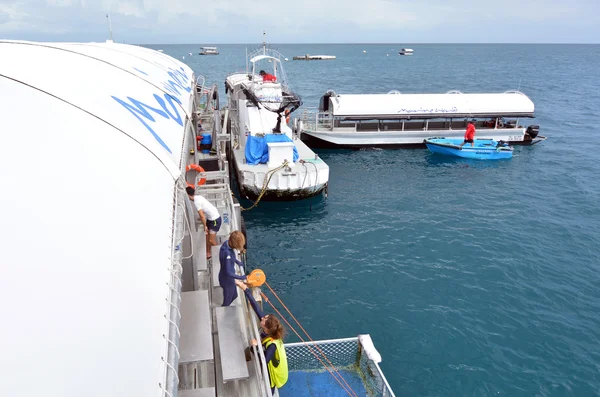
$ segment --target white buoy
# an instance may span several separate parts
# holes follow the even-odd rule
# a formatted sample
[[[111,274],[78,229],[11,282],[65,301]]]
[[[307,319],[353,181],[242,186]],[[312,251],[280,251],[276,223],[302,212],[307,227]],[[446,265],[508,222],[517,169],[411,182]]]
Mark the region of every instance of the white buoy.
[[[389,54],[386,54],[386,56],[389,56]]]
[[[182,56],[182,59],[185,59],[185,56]]]
[[[364,50],[363,49],[363,53],[366,53],[368,51]]]
[[[290,61],[289,60],[287,57],[283,59],[286,61]]]

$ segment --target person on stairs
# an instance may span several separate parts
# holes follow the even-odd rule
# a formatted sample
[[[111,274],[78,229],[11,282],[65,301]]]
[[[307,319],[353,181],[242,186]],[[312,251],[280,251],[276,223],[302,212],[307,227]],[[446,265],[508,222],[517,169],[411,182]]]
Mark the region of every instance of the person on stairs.
[[[285,330],[283,326],[277,317],[271,314],[265,315],[258,305],[247,285],[243,282],[236,280],[236,285],[242,289],[247,299],[253,308],[260,321],[261,335],[261,344],[264,350],[265,359],[269,375],[271,390],[273,395],[275,392],[275,388],[280,388],[288,381],[288,367],[286,353],[283,341]],[[251,345],[255,348],[258,344],[254,338]]]
[[[207,258],[211,259],[211,247],[217,245],[216,236],[221,226],[222,220],[218,211],[218,209],[205,198],[199,195],[195,195],[195,190],[192,186],[187,186],[186,191],[190,200],[195,204],[206,234],[206,246]]]
[[[245,264],[236,258],[236,252],[243,252],[245,244],[245,238],[242,232],[238,231],[235,231],[230,234],[229,239],[222,244],[219,253],[220,268],[219,273],[219,283],[223,290],[223,302],[222,306],[229,306],[238,297],[235,281],[240,280],[245,281],[247,280],[246,276],[240,276],[235,273],[235,263],[239,264],[243,269]]]

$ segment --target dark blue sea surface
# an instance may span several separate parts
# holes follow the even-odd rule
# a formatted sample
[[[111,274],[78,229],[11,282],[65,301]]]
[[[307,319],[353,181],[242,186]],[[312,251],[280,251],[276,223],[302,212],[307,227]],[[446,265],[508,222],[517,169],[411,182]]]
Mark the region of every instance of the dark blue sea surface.
[[[315,339],[330,339],[369,333],[383,357],[381,367],[397,396],[600,396],[600,45],[427,45],[402,43],[374,45],[274,45],[291,61],[284,63],[290,84],[304,98],[304,107],[317,107],[319,98],[328,88],[340,93],[384,93],[394,89],[406,93],[459,91],[468,92],[497,92],[519,89],[535,101],[537,118],[521,122],[538,125],[548,140],[532,147],[517,147],[511,160],[492,162],[446,158],[429,153],[426,149],[402,150],[319,151],[330,168],[329,197],[293,203],[264,203],[244,214],[248,230],[250,267],[264,268],[270,284]],[[221,101],[225,103],[223,82],[227,74],[245,69],[245,45],[220,45],[221,56],[198,57],[198,46],[154,46],[184,61],[221,87]],[[292,56],[307,54],[337,55],[335,61],[292,61]],[[401,46],[415,49],[412,58],[396,55]],[[288,341],[297,340],[291,332]]]

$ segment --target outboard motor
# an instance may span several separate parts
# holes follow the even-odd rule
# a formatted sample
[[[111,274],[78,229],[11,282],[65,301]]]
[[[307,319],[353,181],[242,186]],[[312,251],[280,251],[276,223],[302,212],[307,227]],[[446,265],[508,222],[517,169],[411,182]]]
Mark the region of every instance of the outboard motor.
[[[538,136],[539,132],[539,126],[537,125],[529,125],[526,130],[526,134],[530,136],[533,140],[534,139]]]

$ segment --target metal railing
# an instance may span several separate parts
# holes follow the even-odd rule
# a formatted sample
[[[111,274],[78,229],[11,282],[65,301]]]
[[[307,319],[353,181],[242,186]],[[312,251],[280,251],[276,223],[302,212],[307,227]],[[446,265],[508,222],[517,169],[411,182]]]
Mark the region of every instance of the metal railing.
[[[180,354],[178,348],[180,333],[179,327],[181,316],[179,309],[181,301],[181,294],[182,282],[181,278],[183,270],[182,263],[182,256],[183,251],[182,246],[185,233],[185,219],[186,215],[184,199],[185,195],[185,184],[183,178],[179,178],[175,183],[173,199],[175,208],[172,229],[172,236],[170,280],[168,285],[169,289],[169,295],[167,299],[167,310],[165,317],[169,323],[169,332],[164,336],[166,343],[166,357],[163,358],[165,383],[159,385],[163,392],[163,396],[167,397],[176,396],[179,380],[177,368]]]
[[[318,130],[324,130],[322,129],[332,130],[334,125],[333,120],[333,115],[329,112],[320,112],[315,108],[307,108],[300,114],[299,119],[302,123],[302,129],[306,129],[315,131]]]
[[[241,212],[240,205],[234,202],[234,198],[229,185],[229,168],[228,161],[224,159],[221,145],[215,145],[217,158],[219,159],[219,170],[199,173],[196,177],[196,186],[198,180],[204,178],[208,181],[217,182],[215,183],[205,184],[197,187],[196,191],[200,193],[213,202],[223,203],[225,209],[222,215],[224,224],[229,224],[230,232],[237,230],[241,230]],[[259,349],[254,349],[253,356],[253,365],[258,378],[250,380],[255,383],[256,390],[256,395],[267,397],[272,397],[270,387],[270,383],[263,350],[260,346],[260,332],[258,326],[257,320],[252,308],[247,305],[242,292],[243,303],[240,306],[241,314],[240,319],[241,325],[244,331],[246,342],[249,346],[251,339],[256,339],[259,343]],[[213,123],[213,131],[220,132],[222,129],[220,123],[221,121],[219,112],[215,111],[210,113],[214,116]],[[236,265],[236,274],[240,275],[244,275],[244,271],[240,266]],[[242,262],[246,263],[245,254],[242,254]]]

